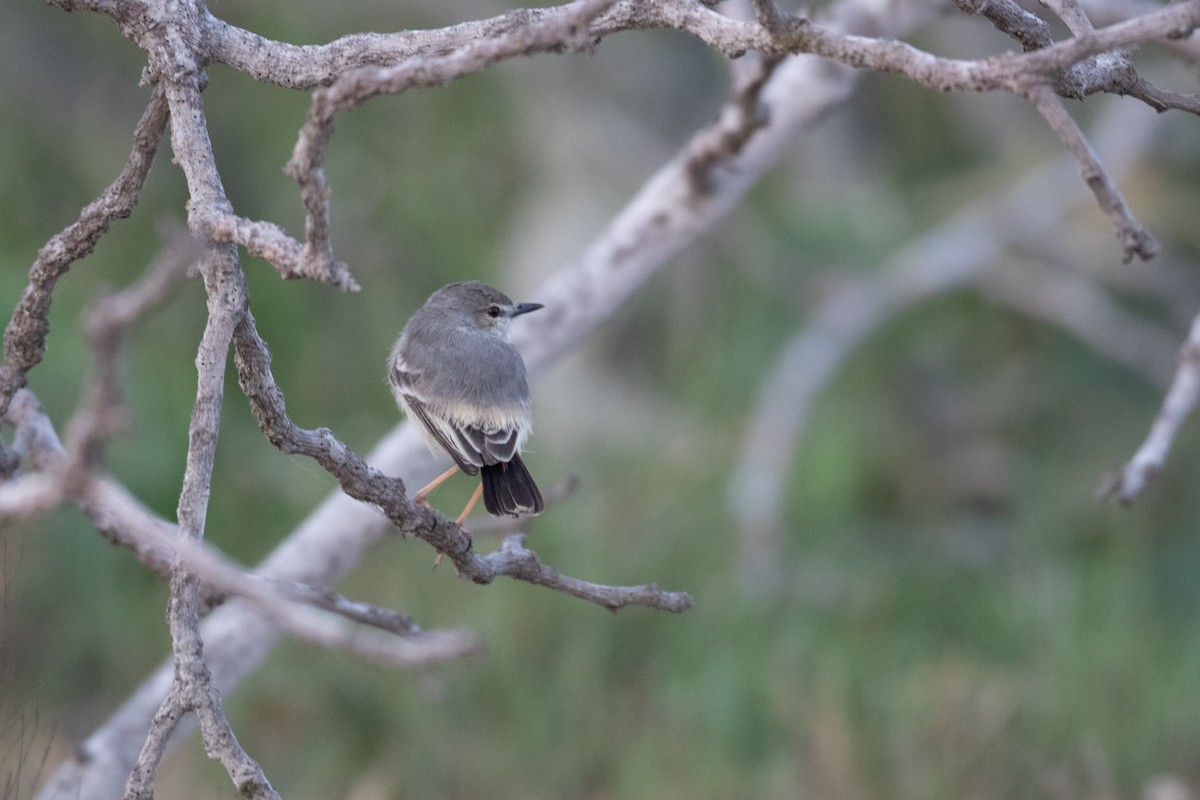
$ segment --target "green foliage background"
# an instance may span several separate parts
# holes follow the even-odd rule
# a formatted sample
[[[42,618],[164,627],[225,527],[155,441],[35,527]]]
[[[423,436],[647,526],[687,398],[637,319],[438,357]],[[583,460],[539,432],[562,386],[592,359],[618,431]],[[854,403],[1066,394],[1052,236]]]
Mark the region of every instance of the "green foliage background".
[[[961,290],[906,311],[857,351],[821,398],[793,468],[779,588],[746,585],[725,488],[759,384],[778,351],[835,275],[870,275],[886,255],[942,218],[1060,152],[1032,111],[1009,97],[933,96],[892,77],[868,77],[853,102],[814,134],[709,238],[658,276],[621,315],[534,387],[538,424],[529,463],[544,485],[574,473],[582,490],[531,526],[531,546],[565,573],[610,583],[654,582],[692,592],[697,607],[679,618],[635,608],[616,615],[521,583],[476,587],[456,579],[421,542],[389,540],[339,588],[352,596],[411,612],[422,627],[472,626],[488,644],[477,659],[413,675],[288,642],[226,701],[235,729],[286,798],[796,798],[1134,797],[1161,774],[1200,786],[1200,540],[1197,529],[1200,438],[1187,428],[1160,483],[1131,510],[1093,502],[1091,490],[1139,444],[1162,393],[1063,332]],[[728,87],[722,60],[685,36],[653,32],[614,36],[590,56],[555,56],[501,66],[443,89],[376,100],[340,120],[330,156],[336,247],[365,288],[359,295],[278,280],[266,264],[246,259],[258,325],[275,352],[274,372],[300,425],[326,425],[362,453],[398,419],[383,380],[383,361],[404,320],[429,292],[451,279],[485,278],[527,299],[697,127],[714,118]],[[100,722],[166,654],[165,587],[127,554],[102,542],[78,512],[67,510],[0,534],[0,761],[20,796]],[[137,86],[141,55],[103,18],[26,2],[6,7],[0,37],[0,306],[13,307],[38,248],[118,173],[148,90]],[[157,512],[172,518],[182,470],[204,296],[194,282],[137,332],[126,366],[131,428],[110,447],[111,471]],[[315,465],[279,454],[262,439],[231,380],[207,538],[246,564],[263,557],[333,484]],[[57,423],[67,420],[90,368],[78,321],[90,298],[133,280],[156,251],[158,223],[183,218],[184,186],[165,145],[139,206],[59,285],[48,354],[30,382]],[[283,172],[308,96],[264,86],[214,65],[205,97],[218,161],[238,213],[301,230],[300,203]],[[1195,274],[1200,124],[1175,114],[1125,188],[1136,210],[1166,244],[1162,262],[1127,267],[1135,275],[1168,268],[1183,281],[1169,304],[1151,296],[1122,300],[1182,336],[1200,293]],[[435,26],[504,11],[500,3],[284,3],[212,4],[212,12],[266,36],[307,44],[356,31]],[[229,782],[192,739],[165,763],[160,797],[229,798]],[[1080,182],[1081,208],[1061,247],[1110,266],[1120,252]],[[956,472],[940,422],[952,416],[996,465],[979,484]],[[961,19],[922,32],[921,45],[975,54],[1007,46]],[[1086,121],[1103,103],[1122,102],[1129,116],[1153,113],[1132,101],[1095,100],[1071,108]],[[470,490],[464,481],[437,498],[448,509]],[[848,139],[854,163],[823,160]]]

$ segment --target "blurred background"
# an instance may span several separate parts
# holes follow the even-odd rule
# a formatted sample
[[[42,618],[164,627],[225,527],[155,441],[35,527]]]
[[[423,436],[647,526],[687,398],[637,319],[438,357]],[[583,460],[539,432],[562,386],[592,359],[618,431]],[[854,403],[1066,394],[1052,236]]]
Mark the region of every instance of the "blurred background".
[[[563,573],[607,584],[649,583],[692,592],[696,607],[680,617],[634,608],[617,614],[513,580],[479,588],[458,579],[423,542],[389,539],[338,588],[352,597],[405,610],[424,628],[470,626],[487,642],[478,658],[417,673],[370,667],[352,657],[286,642],[225,701],[235,730],[285,798],[1158,798],[1200,787],[1200,491],[1200,425],[1186,427],[1159,482],[1130,509],[1092,499],[1104,474],[1128,458],[1146,434],[1200,295],[1200,122],[1108,96],[1070,105],[1106,160],[1128,165],[1118,178],[1134,210],[1165,245],[1155,262],[1124,265],[1111,229],[1053,134],[1027,104],[1007,96],[934,95],[891,76],[864,76],[851,100],[814,129],[713,233],[658,274],[616,318],[534,383],[535,433],[527,461],[543,486],[577,475],[579,491],[529,526],[530,545]],[[356,295],[278,278],[267,264],[246,258],[255,315],[295,422],[329,428],[362,453],[398,421],[383,363],[405,319],[436,287],[474,277],[531,301],[543,279],[572,260],[651,174],[721,109],[729,74],[722,58],[680,33],[644,32],[611,36],[590,55],[511,62],[440,89],[378,99],[340,119],[329,157],[336,248],[365,289]],[[75,509],[30,524],[4,523],[0,552],[0,768],[10,780],[2,796],[24,798],[168,654],[164,584],[126,552],[107,545]],[[137,86],[142,56],[104,17],[10,2],[0,35],[0,304],[6,321],[39,248],[118,174],[149,90]],[[125,369],[131,427],[109,448],[111,471],[160,515],[175,516],[205,303],[193,281],[132,340]],[[334,486],[322,469],[265,443],[231,378],[206,538],[243,563],[256,563]],[[90,368],[79,315],[101,291],[130,283],[157,252],[159,223],[182,220],[185,189],[165,144],[139,204],[57,288],[48,353],[29,381],[57,425],[69,418]],[[217,64],[205,95],[216,155],[237,213],[303,231],[296,187],[282,172],[308,105],[308,94],[264,86]],[[506,11],[497,1],[211,3],[212,13],[268,37],[315,44],[357,31],[441,26]],[[885,299],[822,379],[798,373],[785,355],[863,297]],[[230,784],[192,735],[161,771],[160,798],[229,798]],[[945,55],[980,56],[1009,48],[984,22],[946,12],[912,40]],[[931,236],[957,232],[967,264],[983,230],[997,241],[970,279],[914,291],[906,275],[960,262],[954,248],[926,248]],[[779,493],[761,502],[743,449],[756,424],[795,429],[773,438]],[[1003,192],[1039,174],[1055,189],[1053,205],[1024,204],[1024,226],[993,210]],[[1137,61],[1146,77],[1192,92],[1196,78],[1151,47]],[[765,417],[764,386],[809,386]],[[472,487],[460,479],[434,498],[453,514]],[[982,228],[959,225],[976,208]]]

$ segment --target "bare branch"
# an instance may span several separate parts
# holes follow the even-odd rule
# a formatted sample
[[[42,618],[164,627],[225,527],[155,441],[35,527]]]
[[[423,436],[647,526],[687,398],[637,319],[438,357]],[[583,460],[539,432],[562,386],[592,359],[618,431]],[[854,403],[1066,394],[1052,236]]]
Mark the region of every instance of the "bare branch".
[[[203,245],[185,232],[176,231],[156,261],[150,265],[139,280],[121,292],[103,298],[86,314],[84,325],[95,359],[94,373],[85,388],[83,401],[66,428],[66,449],[72,455],[63,465],[61,478],[69,486],[87,471],[102,465],[104,443],[110,434],[125,424],[119,363],[123,341],[128,328],[159,304],[182,282],[187,270],[203,253]]]
[[[161,705],[125,789],[125,800],[148,800],[153,797],[154,776],[168,740],[181,718],[181,711],[192,711],[197,715],[207,753],[223,765],[243,796],[272,800],[278,796],[256,762],[242,748],[228,722],[204,657],[199,628],[200,602],[199,581],[178,549],[173,560],[168,616],[175,670],[172,689]],[[198,542],[203,538],[223,396],[224,368],[233,332],[248,299],[236,255],[227,247],[214,247],[200,267],[209,297],[209,316],[197,355],[198,380],[196,401],[193,407],[183,485],[177,511],[181,542]],[[167,89],[173,107],[186,94]],[[191,173],[189,183],[195,178],[203,180],[203,175]],[[209,199],[218,204],[223,198],[215,195]],[[178,140],[180,132],[173,129],[173,139]]]
[[[438,633],[396,644],[387,639],[368,638],[348,627],[293,607],[296,602],[321,609],[362,624],[407,637],[426,635],[408,616],[392,610],[348,599],[329,589],[250,574],[206,546],[181,539],[176,526],[154,515],[111,479],[86,470],[67,499],[75,501],[114,544],[132,549],[144,563],[169,579],[171,561],[179,555],[205,588],[204,606],[233,595],[249,601],[290,635],[315,645],[339,648],[389,665],[408,666],[464,655],[474,644],[465,634]],[[16,428],[22,449],[45,473],[24,478],[32,486],[42,486],[60,502],[65,493],[61,477],[70,458],[32,392],[20,390],[11,405],[6,419]],[[9,506],[28,489],[14,493],[10,485],[0,486],[0,515],[10,515]],[[18,508],[16,513],[27,513],[27,509]]]
[[[287,416],[284,398],[271,373],[269,351],[257,332],[252,315],[247,312],[235,335],[235,360],[241,385],[263,434],[285,453],[309,455],[336,478],[347,495],[378,506],[401,532],[415,534],[449,557],[461,576],[483,585],[503,576],[535,583],[616,609],[631,603],[677,612],[691,606],[686,594],[600,586],[565,577],[540,563],[535,554],[521,547],[519,554],[511,548],[482,557],[473,550],[473,541],[460,526],[431,508],[413,503],[406,495],[404,483],[371,467],[326,429],[311,431],[300,428]],[[613,597],[621,600],[616,606]]]
[[[199,543],[178,537],[171,539],[156,531],[138,531],[139,538],[152,537],[147,546],[171,549],[196,579],[221,593],[243,598],[289,634],[307,643],[326,648],[339,649],[390,666],[412,667],[461,658],[475,651],[479,642],[469,630],[423,632],[406,616],[387,609],[351,601],[331,591],[300,584],[285,583],[246,573],[223,557]],[[352,622],[359,622],[380,630],[378,634],[364,630]],[[322,612],[304,605],[329,609]]]
[[[49,312],[54,286],[73,263],[91,253],[99,239],[106,233],[114,220],[128,217],[137,201],[155,155],[168,119],[167,108],[162,92],[156,89],[134,132],[134,145],[128,161],[114,182],[95,200],[84,208],[77,220],[46,243],[30,270],[30,280],[6,327],[4,339],[4,360],[0,367],[0,415],[6,409],[15,392],[26,384],[26,375],[43,358],[49,327]]]
[[[1157,111],[1161,112],[1171,109],[1176,109],[1200,116],[1200,94],[1190,94],[1171,91],[1158,88],[1139,77],[1132,86],[1127,89],[1125,93],[1142,101]]]
[[[1038,0],[1044,7],[1049,9],[1065,23],[1072,34],[1077,37],[1087,36],[1094,33],[1095,29],[1091,21],[1077,0]]]
[[[844,280],[825,296],[782,349],[762,383],[737,463],[727,486],[730,515],[737,520],[746,583],[757,591],[770,590],[778,583],[786,482],[814,401],[859,343],[903,310],[928,297],[980,282],[989,271],[1009,266],[1002,258],[1006,244],[1057,237],[1061,218],[1072,205],[1074,183],[1069,180],[1070,165],[1064,159],[1036,170],[998,195],[987,195],[916,239],[881,264],[874,279]],[[1112,151],[1115,168],[1121,173],[1130,167],[1151,132],[1148,119],[1137,125],[1114,116],[1098,126],[1099,136]],[[1068,309],[1070,319],[1078,321],[1078,303]],[[1096,329],[1076,321],[1089,337]],[[1148,337],[1136,336],[1140,346]]]
[[[360,287],[344,262],[320,263],[309,254],[309,249],[289,235],[280,226],[264,221],[252,221],[236,215],[212,210],[211,215],[202,221],[201,225],[216,242],[235,243],[245,247],[250,254],[268,261],[285,280],[304,278],[328,284],[344,291],[361,291]]]
[[[153,797],[153,785],[158,766],[166,750],[172,734],[188,710],[181,696],[182,692],[177,683],[173,683],[150,723],[144,745],[130,774],[123,795],[128,800],[135,798],[144,798],[148,800]]]
[[[423,632],[410,616],[387,608],[351,600],[327,588],[320,588],[298,582],[274,580],[254,574],[245,574],[245,579],[261,581],[273,591],[287,598],[335,613],[347,619],[401,636],[415,636]],[[400,664],[403,659],[395,658],[388,663]],[[402,663],[406,665],[415,662],[410,659]]]
[[[1115,498],[1123,504],[1129,504],[1142,493],[1160,472],[1180,429],[1200,397],[1200,315],[1194,321],[1180,351],[1179,364],[1160,411],[1153,423],[1146,439],[1131,459],[1118,471],[1107,476],[1095,493],[1098,498]]]
[[[685,151],[688,160],[687,168],[695,193],[702,194],[709,190],[709,171],[718,165],[726,163],[738,153],[755,133],[768,122],[766,109],[761,102],[761,93],[775,68],[781,63],[782,56],[747,57],[734,65],[742,68],[735,70],[735,85],[732,101],[726,104],[718,122],[692,138]]]
[[[1018,41],[1026,52],[1040,49],[1050,46],[1053,42],[1048,24],[1042,19],[1020,7],[1014,0],[954,0],[956,6],[965,13],[981,16],[990,21],[994,27]]]
[[[1052,83],[1059,73],[1092,56],[1148,42],[1187,37],[1200,23],[1200,0],[1185,1],[1098,30],[1093,34],[1064,41],[1036,50],[1020,53],[1007,53],[976,61],[938,57],[902,42],[838,34],[809,20],[794,18],[790,27],[790,37],[777,37],[764,51],[803,52],[826,57],[847,65],[876,71],[903,75],[921,86],[938,91],[1008,91],[1024,95],[1030,83]]]
[[[629,587],[606,586],[587,582],[565,576],[542,563],[536,554],[525,547],[525,535],[517,533],[505,536],[500,549],[483,558],[495,573],[540,585],[595,603],[615,612],[628,605],[639,605],[680,614],[692,607],[691,596],[684,592],[670,592],[662,590],[655,584]]]
[[[584,49],[592,44],[587,29],[588,23],[612,4],[613,0],[576,0],[562,12],[509,29],[502,35],[465,42],[448,54],[409,59],[390,67],[371,67],[356,69],[341,76],[327,88],[315,91],[307,117],[285,171],[297,181],[306,211],[304,259],[300,269],[319,272],[335,269],[330,232],[330,191],[324,171],[325,153],[333,133],[333,122],[338,114],[381,94],[398,94],[410,88],[439,86],[507,59],[548,51]]]
[[[1138,221],[1129,208],[1119,190],[1101,165],[1098,157],[1078,126],[1066,110],[1061,100],[1045,84],[1028,88],[1025,94],[1055,131],[1079,164],[1082,176],[1094,195],[1101,208],[1112,220],[1125,253],[1124,260],[1127,264],[1135,255],[1145,261],[1158,254],[1161,247],[1153,235]]]
[[[237,243],[266,258],[286,277],[313,277],[348,288],[354,281],[335,260],[329,240],[328,189],[322,167],[332,117],[374,95],[439,83],[521,53],[583,49],[610,32],[663,26],[689,32],[726,55],[812,53],[849,65],[903,74],[931,89],[1024,91],[1032,83],[1049,83],[1084,59],[1144,41],[1187,35],[1200,19],[1200,0],[1190,0],[1036,52],[971,62],[942,59],[894,41],[837,33],[837,17],[847,4],[834,4],[831,24],[783,18],[764,2],[765,23],[733,21],[698,3],[678,0],[573,3],[559,8],[516,12],[494,20],[430,32],[350,37],[320,48],[292,48],[233,28],[212,18],[201,4],[81,0],[77,6],[112,15],[126,35],[152,50],[150,73],[170,99],[173,143],[190,190],[190,228],[222,245]],[[850,70],[811,59],[786,59],[745,94],[732,145],[705,149],[700,161],[681,155],[666,166],[579,259],[545,287],[546,315],[516,331],[533,371],[544,365],[613,311],[664,262],[709,229],[815,117],[842,100],[853,84]],[[210,442],[217,432],[216,376],[234,337],[239,378],[265,434],[283,450],[308,453],[336,475],[345,492],[383,507],[388,519],[449,554],[462,575],[483,584],[503,574],[558,588],[614,609],[631,602],[681,610],[685,596],[646,587],[602,587],[559,576],[514,537],[489,556],[479,556],[457,525],[408,503],[402,482],[385,474],[417,451],[410,431],[388,442],[386,467],[371,467],[326,430],[303,431],[287,418],[282,395],[269,372],[269,352],[259,338],[238,287],[241,278],[232,246],[219,252],[227,268],[206,273],[211,331],[198,361],[202,377],[189,446],[189,464],[180,509],[185,534],[203,532]],[[233,213],[213,163],[199,93],[202,66],[218,59],[284,85],[329,85],[318,93],[292,163],[308,214],[303,246],[271,223],[246,220]],[[155,737],[182,723],[177,713],[196,707],[207,746],[220,749],[231,777],[247,795],[272,794],[256,765],[224,740],[233,738],[222,717],[217,687],[230,687],[271,647],[279,625],[237,601],[216,612],[204,627],[207,662],[199,660],[196,580],[175,550],[177,583],[171,609],[180,688],[155,725]],[[339,497],[331,499],[263,565],[264,574],[281,580],[341,575],[388,528],[376,517]],[[105,784],[98,795],[113,796],[106,772],[134,761],[114,728],[144,729],[147,713],[166,693],[161,672],[80,749],[79,775],[99,782],[55,780],[58,790]],[[892,7],[854,10],[883,35],[896,35],[910,23]],[[186,57],[165,57],[150,39],[172,36],[185,40]],[[770,111],[770,117],[747,112],[750,101]],[[165,738],[147,742],[147,749],[161,754]],[[706,182],[696,180],[695,165],[702,161]],[[151,777],[157,754],[146,759]],[[146,20],[133,20],[145,5]]]
[[[752,50],[774,54],[808,53],[830,58],[846,65],[902,74],[930,89],[967,91],[1018,90],[1014,78],[1052,80],[1056,74],[1093,55],[1150,41],[1185,38],[1200,22],[1200,3],[1190,0],[1147,12],[1082,37],[1051,45],[1046,24],[1008,2],[962,2],[960,9],[983,15],[1026,47],[1027,54],[1009,54],[975,62],[940,58],[894,41],[842,34],[809,20],[783,14],[772,4],[756,3],[759,22],[735,20],[696,2],[664,0],[620,0],[596,16],[587,33],[598,40],[617,31],[670,28],[689,33],[729,58],[737,58]],[[208,27],[213,39],[214,57],[265,81],[298,88],[329,85],[361,67],[389,68],[415,58],[434,59],[475,47],[492,48],[490,40],[507,38],[515,28],[549,26],[577,12],[580,2],[555,7],[514,11],[494,18],[428,31],[352,35],[326,45],[302,47],[267,40],[210,18]]]
[[[0,518],[20,519],[37,517],[51,512],[63,503],[64,489],[61,481],[47,475],[26,475],[15,479],[9,479],[0,484]],[[16,403],[15,397],[11,405]]]
[[[469,21],[437,29],[400,31],[392,33],[364,33],[349,35],[323,45],[297,45],[268,39],[210,16],[208,26],[213,44],[213,58],[265,82],[296,89],[309,89],[330,85],[351,71],[366,67],[390,67],[411,59],[424,59],[443,56],[482,41],[503,38],[525,27],[557,22],[575,15],[577,4],[564,6],[517,9],[492,18]],[[591,33],[597,35],[627,28],[633,3],[601,2],[601,6],[628,7],[602,15],[609,22]]]

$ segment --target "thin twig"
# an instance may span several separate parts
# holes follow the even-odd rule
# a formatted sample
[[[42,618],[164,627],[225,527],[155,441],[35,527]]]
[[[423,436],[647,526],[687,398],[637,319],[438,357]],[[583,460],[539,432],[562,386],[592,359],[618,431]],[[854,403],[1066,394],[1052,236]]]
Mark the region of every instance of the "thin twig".
[[[815,401],[858,344],[915,302],[981,281],[989,270],[1007,267],[1004,248],[1058,237],[1061,220],[1078,194],[1069,178],[1071,163],[1059,158],[997,193],[989,193],[907,244],[880,265],[872,278],[842,279],[817,305],[781,350],[762,383],[736,465],[729,479],[727,504],[738,525],[745,583],[758,593],[780,586],[786,490],[793,463]],[[1136,124],[1117,117],[1115,111],[1097,128],[1119,174],[1129,170],[1151,133],[1150,119]],[[1077,304],[1065,308],[1072,326],[1090,338],[1097,329],[1077,319]],[[1039,313],[1048,317],[1050,312],[1038,297]],[[1154,334],[1135,337],[1142,344]]]
[[[1044,83],[1027,88],[1025,95],[1049,124],[1079,164],[1082,176],[1094,195],[1101,208],[1111,219],[1124,249],[1124,260],[1127,264],[1135,256],[1148,261],[1162,249],[1156,239],[1133,214],[1122,195],[1101,164],[1097,155],[1077,124],[1067,111],[1060,98]]]
[[[1153,423],[1146,439],[1133,456],[1121,469],[1107,476],[1095,493],[1098,498],[1115,498],[1123,504],[1129,505],[1145,490],[1161,471],[1179,431],[1200,398],[1200,316],[1197,316],[1180,351],[1179,364],[1159,412]]]
[[[560,576],[551,568],[541,565],[533,551],[523,550],[521,559],[496,554],[481,556],[473,550],[473,541],[457,523],[428,507],[411,502],[403,482],[371,467],[327,429],[307,430],[296,425],[287,415],[284,397],[270,370],[270,352],[255,328],[253,316],[247,311],[235,333],[235,362],[241,387],[263,434],[283,452],[310,456],[336,479],[344,492],[350,496],[378,506],[401,532],[416,535],[450,558],[460,576],[484,585],[502,576],[537,583],[614,609],[626,604],[638,604],[669,611],[682,611],[691,606],[686,594],[647,589],[632,593],[619,587],[605,587]],[[629,598],[614,608],[611,597]]]
[[[114,544],[133,550],[142,562],[169,579],[172,561],[180,552],[189,569],[198,577],[204,589],[202,607],[206,610],[230,595],[248,600],[293,636],[318,646],[337,647],[392,665],[409,666],[449,656],[445,638],[425,653],[410,644],[395,646],[364,639],[349,628],[288,607],[297,603],[322,609],[350,620],[401,636],[410,637],[425,633],[406,614],[349,599],[330,589],[248,573],[203,543],[191,544],[180,538],[178,527],[153,514],[112,479],[90,470],[66,493],[61,477],[71,459],[33,393],[24,388],[15,396],[5,419],[16,429],[20,450],[42,472],[21,478],[25,483],[0,485],[0,516],[26,515],[36,510],[20,506],[20,498],[41,488],[53,497],[75,501]],[[463,651],[469,649],[466,640],[458,640]]]
[[[333,124],[338,114],[356,107],[377,95],[401,93],[411,88],[440,86],[504,60],[541,52],[582,49],[591,46],[588,23],[613,4],[613,0],[576,0],[559,13],[512,28],[504,35],[467,41],[447,54],[409,59],[389,67],[365,67],[347,72],[329,86],[314,92],[308,115],[285,171],[297,181],[305,211],[305,242],[301,270],[319,273],[339,269],[332,248],[330,225],[330,191],[324,169],[325,155],[333,134]]]
[[[1162,112],[1171,109],[1176,109],[1200,116],[1200,94],[1192,93],[1181,93],[1158,88],[1139,77],[1131,88],[1127,89],[1126,94],[1141,100],[1157,111]]]
[[[195,263],[203,252],[203,245],[184,230],[170,234],[163,251],[136,282],[120,292],[100,299],[85,315],[84,327],[95,356],[94,373],[86,383],[80,407],[66,427],[66,449],[72,456],[65,462],[62,478],[68,485],[79,475],[102,465],[103,446],[113,431],[125,424],[120,369],[123,341],[129,328],[168,297],[182,282],[189,267]]]
[[[625,587],[600,585],[569,577],[542,563],[536,554],[525,547],[525,534],[516,533],[505,537],[500,548],[483,558],[494,572],[539,585],[589,601],[615,612],[628,605],[639,605],[679,614],[690,609],[693,604],[689,593],[664,591],[655,584]]]
[[[0,367],[0,416],[6,410],[14,393],[25,385],[28,372],[42,360],[50,327],[49,314],[53,290],[57,282],[75,262],[89,254],[114,221],[130,215],[153,162],[167,122],[167,106],[162,91],[156,88],[134,131],[132,153],[115,181],[82,210],[77,220],[52,238],[43,246],[30,270],[29,282],[4,332],[4,360]]]

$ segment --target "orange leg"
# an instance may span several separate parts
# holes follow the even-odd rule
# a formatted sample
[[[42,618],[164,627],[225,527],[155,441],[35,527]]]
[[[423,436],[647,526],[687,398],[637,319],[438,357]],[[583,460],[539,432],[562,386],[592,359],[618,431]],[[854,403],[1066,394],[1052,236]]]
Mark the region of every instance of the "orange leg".
[[[430,492],[444,482],[459,470],[458,466],[454,465],[432,481],[414,495],[413,499],[415,503],[426,505],[426,499]]]
[[[457,519],[456,522],[461,528],[482,493],[482,481],[477,487],[467,505]],[[424,502],[424,495],[431,489],[445,480],[457,469],[457,467],[441,476],[428,487],[420,492],[415,499],[418,502]],[[444,554],[440,552],[436,556],[434,563],[434,569],[441,563]],[[470,539],[470,533],[464,528],[463,531]]]
[[[457,524],[461,527],[469,515],[470,512],[479,499],[481,495],[483,487],[481,482],[476,488],[465,508],[456,520]]]

